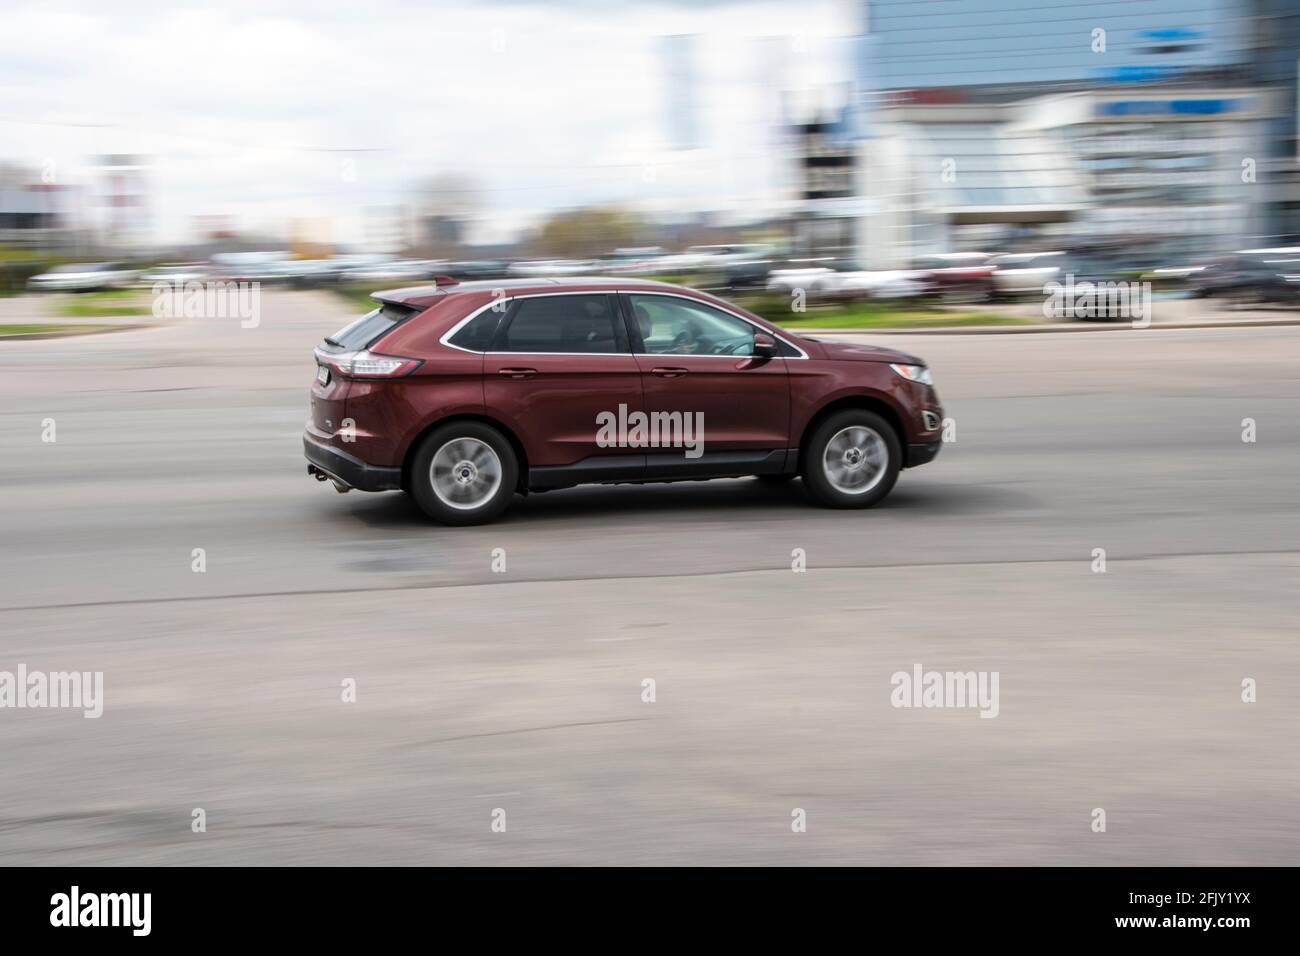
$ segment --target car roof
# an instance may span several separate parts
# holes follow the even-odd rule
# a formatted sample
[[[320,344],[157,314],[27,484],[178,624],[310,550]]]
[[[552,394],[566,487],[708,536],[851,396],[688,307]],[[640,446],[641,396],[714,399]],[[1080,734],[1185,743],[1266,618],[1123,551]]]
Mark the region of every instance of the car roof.
[[[590,276],[569,277],[520,277],[498,280],[478,280],[448,284],[431,284],[386,290],[373,293],[371,298],[384,302],[426,308],[445,296],[479,292],[498,292],[505,297],[527,293],[544,293],[562,287],[569,291],[659,291],[672,290],[688,293],[696,291],[675,284],[645,279]]]

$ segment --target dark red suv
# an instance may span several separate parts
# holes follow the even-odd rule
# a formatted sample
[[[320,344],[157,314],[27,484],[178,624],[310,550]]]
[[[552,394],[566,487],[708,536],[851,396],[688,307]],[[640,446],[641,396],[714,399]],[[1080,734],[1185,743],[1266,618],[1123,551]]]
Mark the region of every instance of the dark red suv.
[[[888,495],[900,469],[930,462],[940,450],[942,410],[923,361],[889,349],[824,341],[792,335],[715,296],[661,282],[581,278],[435,284],[374,294],[379,307],[323,341],[315,352],[318,368],[304,440],[309,473],[344,490],[406,490],[434,519],[451,524],[476,524],[497,517],[515,496],[595,482],[653,482],[749,476],[780,482],[799,476],[818,502],[840,508],[868,507]]]

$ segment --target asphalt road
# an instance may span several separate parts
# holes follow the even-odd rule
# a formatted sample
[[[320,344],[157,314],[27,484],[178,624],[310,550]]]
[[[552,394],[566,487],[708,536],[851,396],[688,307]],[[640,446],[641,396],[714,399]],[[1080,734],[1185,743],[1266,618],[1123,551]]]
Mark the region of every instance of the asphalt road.
[[[77,339],[0,343],[0,537],[0,669],[104,671],[104,712],[0,709],[0,864],[396,863],[1287,864],[1299,863],[1300,519],[1300,328],[889,337],[929,360],[958,434],[935,463],[903,475],[891,499],[871,512],[818,510],[796,485],[774,490],[754,480],[561,491],[525,499],[494,526],[453,530],[428,524],[402,495],[340,495],[306,477],[299,444],[315,340],[342,324],[346,309],[325,293],[267,293],[259,328],[209,321]],[[923,668],[1000,674],[999,713],[891,707],[891,674]],[[1242,679],[1257,681],[1258,702],[1241,702]],[[806,810],[807,832],[791,832],[792,809]],[[206,810],[207,832],[191,832],[193,809]],[[1256,420],[1257,442],[1242,442],[1242,419]],[[1092,832],[1093,808],[1106,810],[1106,833]],[[494,548],[506,549],[506,573],[491,570]],[[1093,573],[1093,549],[1106,549],[1106,573]],[[791,571],[793,549],[806,552],[807,572]],[[57,441],[41,442],[43,420],[53,418]],[[192,571],[193,549],[206,551],[206,572]],[[356,680],[356,702],[340,700],[346,679]],[[506,832],[492,832],[494,809],[505,810]],[[644,679],[655,680],[655,702],[642,701]]]

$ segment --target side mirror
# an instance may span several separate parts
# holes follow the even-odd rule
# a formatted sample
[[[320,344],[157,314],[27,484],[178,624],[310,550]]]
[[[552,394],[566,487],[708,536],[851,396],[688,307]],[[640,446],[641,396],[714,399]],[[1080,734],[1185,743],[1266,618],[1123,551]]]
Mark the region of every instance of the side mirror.
[[[774,358],[777,354],[777,344],[775,339],[770,335],[764,332],[756,332],[754,336],[753,345],[753,356],[757,358]]]

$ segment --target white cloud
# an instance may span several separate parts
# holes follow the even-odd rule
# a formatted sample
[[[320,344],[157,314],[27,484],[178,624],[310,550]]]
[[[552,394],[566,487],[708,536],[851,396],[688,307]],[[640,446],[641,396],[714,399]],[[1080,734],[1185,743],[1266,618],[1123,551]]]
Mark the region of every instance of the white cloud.
[[[52,160],[72,178],[89,178],[88,158],[108,151],[149,154],[152,216],[162,239],[187,239],[191,216],[225,212],[245,227],[282,232],[292,216],[334,217],[337,239],[353,239],[364,206],[404,200],[417,179],[445,172],[468,174],[481,186],[493,233],[509,232],[552,208],[587,202],[624,201],[668,208],[728,208],[754,201],[774,184],[769,164],[768,92],[762,85],[759,37],[799,35],[803,46],[787,60],[790,81],[804,87],[846,79],[837,37],[851,31],[855,5],[839,0],[619,4],[569,3],[342,4],[238,3],[186,10],[151,4],[115,4],[111,15],[44,3],[9,8],[0,44],[0,158],[39,164]],[[701,149],[684,154],[666,151],[661,35],[696,33]]]

